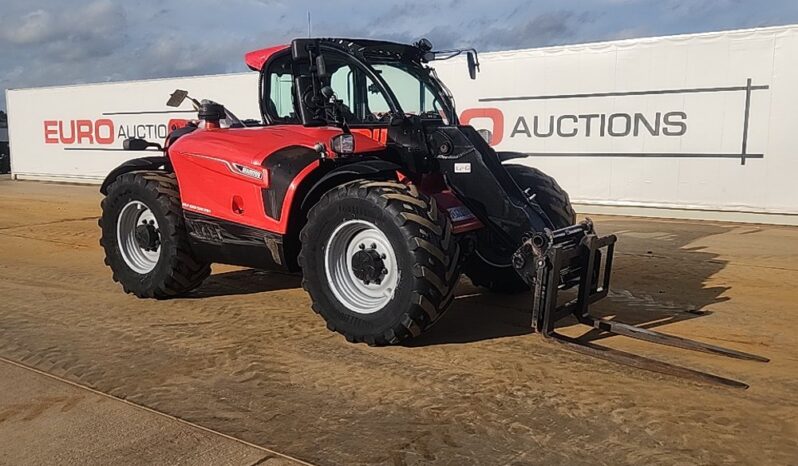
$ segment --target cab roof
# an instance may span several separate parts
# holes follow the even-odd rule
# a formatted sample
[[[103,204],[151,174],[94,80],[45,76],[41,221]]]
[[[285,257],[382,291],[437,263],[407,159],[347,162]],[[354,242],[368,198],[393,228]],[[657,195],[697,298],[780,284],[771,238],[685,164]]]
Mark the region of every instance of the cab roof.
[[[412,60],[420,60],[424,52],[413,45],[384,41],[364,39],[328,38],[310,39],[319,40],[329,45],[352,52],[362,54],[370,58],[393,60],[407,59]],[[272,55],[290,48],[290,45],[280,45],[257,50],[245,54],[245,61],[249,68],[255,71],[260,71]]]
[[[245,54],[245,62],[249,68],[255,71],[261,71],[261,70],[270,57],[276,53],[289,49],[290,45],[280,45],[252,51]]]

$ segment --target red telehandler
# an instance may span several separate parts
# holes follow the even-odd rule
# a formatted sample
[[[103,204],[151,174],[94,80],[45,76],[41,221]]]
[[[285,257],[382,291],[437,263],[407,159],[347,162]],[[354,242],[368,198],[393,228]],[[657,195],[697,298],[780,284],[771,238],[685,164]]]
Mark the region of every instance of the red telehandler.
[[[248,52],[246,64],[260,75],[258,97],[261,121],[241,121],[220,103],[196,100],[178,89],[166,104],[177,108],[188,98],[198,113],[196,120],[172,120],[165,146],[135,138],[124,141],[126,150],[162,150],[161,155],[130,160],[111,172],[102,186],[101,242],[114,278],[127,292],[143,298],[169,298],[190,292],[208,277],[213,262],[302,273],[302,284],[329,329],[343,334],[347,340],[375,345],[394,344],[427,331],[451,305],[461,271],[475,283],[497,292],[533,291],[533,326],[540,333],[575,349],[653,370],[744,387],[740,382],[570,340],[554,332],[555,323],[567,315],[600,330],[665,344],[749,359],[763,358],[590,316],[588,306],[608,294],[615,236],[598,237],[590,220],[577,223],[568,196],[553,179],[536,169],[504,162],[525,154],[495,152],[480,132],[459,123],[452,97],[429,63],[464,53],[473,79],[480,67],[475,50],[435,51],[427,39],[411,45],[371,40],[329,39],[296,39],[289,45]],[[558,303],[559,290],[575,288],[577,298],[565,304]]]

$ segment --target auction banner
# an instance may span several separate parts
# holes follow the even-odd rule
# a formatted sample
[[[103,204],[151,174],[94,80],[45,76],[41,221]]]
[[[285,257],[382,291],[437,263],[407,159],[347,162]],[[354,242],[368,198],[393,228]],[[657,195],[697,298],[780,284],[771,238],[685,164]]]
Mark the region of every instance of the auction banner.
[[[196,112],[187,100],[179,109],[167,107],[165,103],[176,89],[187,90],[192,98],[213,100],[222,103],[240,118],[259,118],[257,73],[252,73],[81,85],[7,91],[7,99],[12,157],[12,172],[17,178],[98,183],[115,167],[129,159],[154,154],[141,151],[126,151],[121,147],[124,139],[132,137],[162,143],[170,130],[167,126],[170,119],[196,119]]]
[[[798,214],[798,198],[791,189],[798,164],[794,111],[798,106],[798,26],[623,41],[518,51],[481,54],[481,72],[475,81],[468,78],[463,60],[438,66],[438,73],[455,95],[462,122],[491,131],[495,150],[519,152],[529,155],[518,162],[539,168],[555,177],[577,202],[589,204],[739,211],[744,212]]]

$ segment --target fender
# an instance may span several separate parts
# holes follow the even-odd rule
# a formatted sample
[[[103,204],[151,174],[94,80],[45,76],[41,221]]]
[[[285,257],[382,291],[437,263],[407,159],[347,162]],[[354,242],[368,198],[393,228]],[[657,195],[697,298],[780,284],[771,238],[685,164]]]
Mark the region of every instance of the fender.
[[[171,163],[166,156],[153,156],[151,157],[145,157],[128,160],[111,171],[104,180],[100,188],[102,194],[106,195],[108,187],[115,179],[123,174],[130,172],[144,170],[151,170],[172,171]]]
[[[333,169],[324,175],[310,187],[302,201],[301,208],[304,212],[312,206],[311,202],[315,203],[325,192],[334,187],[357,178],[375,178],[386,179],[395,177],[397,172],[402,171],[400,166],[392,162],[376,158],[374,159],[361,159],[355,162],[344,164]]]
[[[524,153],[516,152],[500,152],[496,152],[498,158],[502,163],[506,161],[515,159],[526,158],[530,156]]]
[[[355,158],[353,162],[340,164],[330,161],[321,162],[311,173],[299,180],[292,178],[291,183],[296,185],[292,200],[284,207],[289,214],[282,219],[286,224],[286,231],[283,237],[283,250],[284,266],[291,272],[296,272],[300,270],[297,263],[297,257],[301,248],[299,233],[304,224],[307,212],[322,196],[327,191],[348,181],[359,178],[368,178],[385,179],[394,178],[401,167],[393,163],[378,158]]]

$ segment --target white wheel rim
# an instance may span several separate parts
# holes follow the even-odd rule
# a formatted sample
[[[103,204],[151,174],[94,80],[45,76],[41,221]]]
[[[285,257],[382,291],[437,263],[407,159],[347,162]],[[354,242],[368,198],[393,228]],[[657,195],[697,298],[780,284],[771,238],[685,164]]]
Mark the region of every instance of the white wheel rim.
[[[125,205],[120,211],[117,221],[117,239],[120,253],[127,266],[135,272],[143,275],[152,271],[158,263],[161,250],[160,244],[153,250],[147,250],[140,245],[136,237],[136,228],[145,223],[152,226],[157,232],[159,228],[157,219],[147,205],[140,201],[134,200]]]
[[[372,223],[361,220],[349,220],[338,226],[331,235],[325,248],[325,269],[328,285],[339,302],[348,309],[359,314],[371,314],[377,312],[390,302],[394,295],[399,281],[399,271],[395,252],[390,242],[384,233]],[[373,249],[380,255],[384,268],[378,283],[371,281],[367,284],[356,276],[352,266],[352,260],[356,253],[364,248]]]

